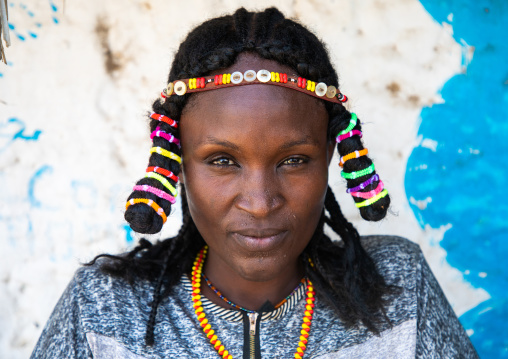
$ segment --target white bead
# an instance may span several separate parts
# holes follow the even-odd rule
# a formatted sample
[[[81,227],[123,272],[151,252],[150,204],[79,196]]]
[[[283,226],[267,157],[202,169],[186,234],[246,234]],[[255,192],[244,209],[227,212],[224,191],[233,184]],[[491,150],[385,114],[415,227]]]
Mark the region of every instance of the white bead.
[[[257,73],[257,79],[261,82],[265,83],[270,81],[271,79],[271,73],[267,70],[259,70]]]
[[[315,88],[315,92],[317,96],[321,97],[325,95],[327,91],[327,87],[325,83],[321,82],[317,84]]]
[[[326,95],[328,98],[332,98],[336,96],[337,91],[335,86],[328,86],[327,90]]]
[[[231,83],[235,84],[239,84],[240,83],[243,81],[243,74],[240,72],[235,72],[231,74]]]
[[[172,82],[168,84],[166,90],[166,96],[171,96],[173,93],[173,88],[174,86]]]
[[[177,81],[174,85],[174,91],[177,95],[181,96],[185,94],[187,90],[187,88],[186,84],[182,81]]]
[[[249,82],[251,82],[255,80],[256,78],[256,72],[253,70],[249,70],[244,73],[244,79]]]

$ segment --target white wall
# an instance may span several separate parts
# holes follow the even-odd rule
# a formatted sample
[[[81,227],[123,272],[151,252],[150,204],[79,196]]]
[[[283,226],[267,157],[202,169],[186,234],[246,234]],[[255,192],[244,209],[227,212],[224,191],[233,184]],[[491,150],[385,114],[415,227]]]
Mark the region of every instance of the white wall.
[[[232,11],[242,5],[252,10],[252,1],[108,0],[76,0],[51,2],[10,0],[9,11],[13,44],[6,52],[10,66],[0,65],[0,358],[27,358],[54,305],[79,264],[102,252],[119,252],[130,248],[123,216],[125,201],[132,186],[145,170],[150,142],[144,115],[165,84],[171,58],[181,40],[192,27],[207,18]],[[258,9],[274,5],[311,28],[326,42],[340,75],[342,92],[350,97],[349,107],[364,120],[364,141],[392,197],[392,212],[380,223],[363,222],[345,189],[336,160],[332,165],[331,183],[348,217],[359,229],[361,234],[385,233],[401,235],[419,243],[457,313],[461,314],[487,297],[486,293],[472,288],[463,281],[461,274],[446,263],[445,254],[438,244],[446,228],[421,230],[406,200],[403,182],[408,156],[421,139],[416,137],[421,108],[440,101],[439,88],[452,76],[461,70],[461,46],[452,39],[450,28],[436,23],[417,0],[295,0],[291,1],[256,1]],[[179,214],[177,210],[165,226],[163,236],[175,233],[179,225]]]

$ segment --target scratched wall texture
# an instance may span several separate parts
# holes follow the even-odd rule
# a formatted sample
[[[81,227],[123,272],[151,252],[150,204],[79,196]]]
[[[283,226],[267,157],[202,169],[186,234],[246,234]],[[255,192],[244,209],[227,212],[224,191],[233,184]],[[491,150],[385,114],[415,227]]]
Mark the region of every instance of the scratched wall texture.
[[[108,0],[70,0],[47,0],[31,1],[9,0],[8,4],[12,46],[7,49],[8,65],[0,65],[0,358],[27,358],[54,305],[79,264],[102,252],[117,253],[131,248],[136,239],[123,219],[124,200],[146,167],[150,143],[145,114],[165,83],[169,62],[179,42],[192,27],[204,19],[253,3],[245,0],[198,0],[185,2],[172,0]],[[382,233],[402,235],[420,244],[440,283],[483,358],[507,357],[507,270],[501,267],[506,253],[506,206],[501,190],[507,173],[501,156],[507,145],[501,138],[506,131],[508,69],[506,41],[507,15],[505,1],[373,0],[324,0],[262,1],[255,2],[260,9],[273,4],[311,27],[329,46],[331,56],[339,71],[342,91],[350,97],[349,107],[364,120],[364,140],[393,198],[392,211],[382,223],[364,223],[345,191],[336,161],[332,163],[330,181],[345,212],[363,234]],[[175,234],[180,222],[180,211],[175,209],[161,236]]]

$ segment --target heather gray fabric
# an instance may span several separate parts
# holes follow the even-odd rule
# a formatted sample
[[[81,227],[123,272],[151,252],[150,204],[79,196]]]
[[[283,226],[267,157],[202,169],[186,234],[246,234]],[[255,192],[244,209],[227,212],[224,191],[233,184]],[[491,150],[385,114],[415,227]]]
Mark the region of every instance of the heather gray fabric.
[[[131,285],[124,281],[103,274],[95,267],[86,267],[78,270],[53,312],[30,358],[81,358],[110,359],[171,358],[220,358],[202,332],[193,312],[188,279],[184,279],[160,305],[157,315],[154,347],[145,348],[144,339],[153,287],[149,282],[139,281]],[[375,336],[362,326],[347,328],[320,299],[317,292],[315,312],[305,358],[323,359],[356,358],[479,358],[431,272],[418,246],[402,238],[383,236],[362,237],[362,242],[388,283],[402,287],[404,291],[393,299],[386,312],[393,325],[383,325],[381,336]],[[297,345],[304,308],[304,291],[299,291],[294,297],[275,312],[264,314],[259,325],[262,358],[292,358]],[[243,356],[243,324],[236,312],[220,308],[209,301],[203,302],[209,321],[227,350],[237,359]]]

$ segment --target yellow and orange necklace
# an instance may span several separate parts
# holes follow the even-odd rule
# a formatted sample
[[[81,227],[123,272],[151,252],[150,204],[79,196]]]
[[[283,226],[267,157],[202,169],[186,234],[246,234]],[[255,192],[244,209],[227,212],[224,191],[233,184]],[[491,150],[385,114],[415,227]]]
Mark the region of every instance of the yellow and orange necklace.
[[[202,270],[208,249],[205,245],[198,254],[193,264],[191,276],[192,286],[192,296],[193,306],[199,323],[210,342],[221,357],[225,359],[233,359],[232,355],[227,351],[220,341],[206,318],[201,300],[201,288]],[[307,278],[307,285],[305,310],[298,345],[293,357],[299,359],[303,358],[310,331],[312,321],[314,304],[315,294],[311,281]]]

